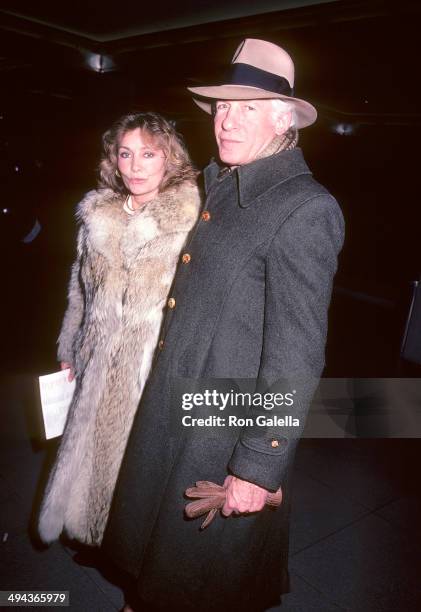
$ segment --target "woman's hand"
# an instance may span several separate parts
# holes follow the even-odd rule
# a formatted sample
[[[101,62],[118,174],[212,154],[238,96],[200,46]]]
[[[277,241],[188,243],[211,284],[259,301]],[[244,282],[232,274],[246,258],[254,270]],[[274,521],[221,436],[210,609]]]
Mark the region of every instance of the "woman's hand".
[[[254,512],[262,510],[265,504],[269,491],[259,486],[231,475],[226,477],[223,485],[226,490],[226,500],[222,510],[223,516],[229,516],[233,513]]]
[[[72,364],[67,362],[60,362],[61,371],[62,370],[69,369],[70,371],[68,377],[68,382],[72,382],[74,380],[75,376],[74,369]]]

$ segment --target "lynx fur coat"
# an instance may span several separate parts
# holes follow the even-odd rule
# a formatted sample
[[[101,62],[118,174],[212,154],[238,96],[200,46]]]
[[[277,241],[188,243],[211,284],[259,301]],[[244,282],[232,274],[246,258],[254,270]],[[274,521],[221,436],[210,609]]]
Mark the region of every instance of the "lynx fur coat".
[[[197,187],[187,182],[166,191],[130,217],[123,209],[123,198],[106,189],[89,192],[78,206],[77,215],[80,222],[77,257],[72,269],[68,295],[68,305],[58,342],[58,360],[73,363],[76,376],[76,388],[56,462],[50,475],[40,512],[39,531],[42,541],[50,542],[58,538],[63,530],[71,537],[87,544],[97,545],[101,543],[120,466],[136,409],[152,364],[168,295],[182,248],[199,213],[199,196]]]

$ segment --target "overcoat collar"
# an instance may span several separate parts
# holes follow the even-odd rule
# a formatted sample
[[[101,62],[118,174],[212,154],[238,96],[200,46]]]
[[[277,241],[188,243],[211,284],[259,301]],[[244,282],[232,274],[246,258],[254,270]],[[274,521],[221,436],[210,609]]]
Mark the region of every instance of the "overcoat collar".
[[[304,159],[300,148],[296,148],[288,151],[282,151],[278,153],[238,167],[233,171],[236,179],[239,205],[243,208],[247,208],[260,196],[273,187],[296,176],[311,173]],[[217,177],[222,168],[213,160],[204,170],[204,176],[206,193],[208,193],[211,186],[218,180],[225,180]]]

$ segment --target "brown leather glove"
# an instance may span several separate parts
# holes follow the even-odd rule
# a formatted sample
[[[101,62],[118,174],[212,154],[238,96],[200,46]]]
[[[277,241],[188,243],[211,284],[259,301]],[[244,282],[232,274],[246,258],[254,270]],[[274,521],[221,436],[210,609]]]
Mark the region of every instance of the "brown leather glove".
[[[207,513],[206,517],[200,528],[203,530],[211,523],[219,509],[224,505],[226,497],[226,488],[209,481],[197,481],[195,487],[190,487],[185,491],[185,495],[190,498],[198,498],[197,501],[190,502],[186,505],[185,510],[186,515],[190,518],[196,518]],[[280,505],[282,500],[282,492],[280,487],[276,493],[269,493],[266,501],[266,505],[276,507]]]

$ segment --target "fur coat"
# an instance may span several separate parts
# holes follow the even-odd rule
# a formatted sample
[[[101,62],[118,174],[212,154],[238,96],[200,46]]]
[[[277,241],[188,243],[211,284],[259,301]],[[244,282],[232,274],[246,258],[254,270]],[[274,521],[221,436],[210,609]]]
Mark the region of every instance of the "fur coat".
[[[90,191],[78,205],[77,216],[80,222],[77,257],[72,269],[68,295],[68,305],[58,342],[58,360],[73,363],[76,375],[76,387],[55,465],[50,475],[40,512],[39,531],[42,541],[50,542],[58,538],[63,530],[72,538],[88,544],[99,545],[105,528],[116,480],[137,406],[150,370],[157,344],[164,311],[181,250],[198,215],[199,196],[197,187],[187,182],[164,192],[130,217],[123,209],[123,199],[110,190]]]

